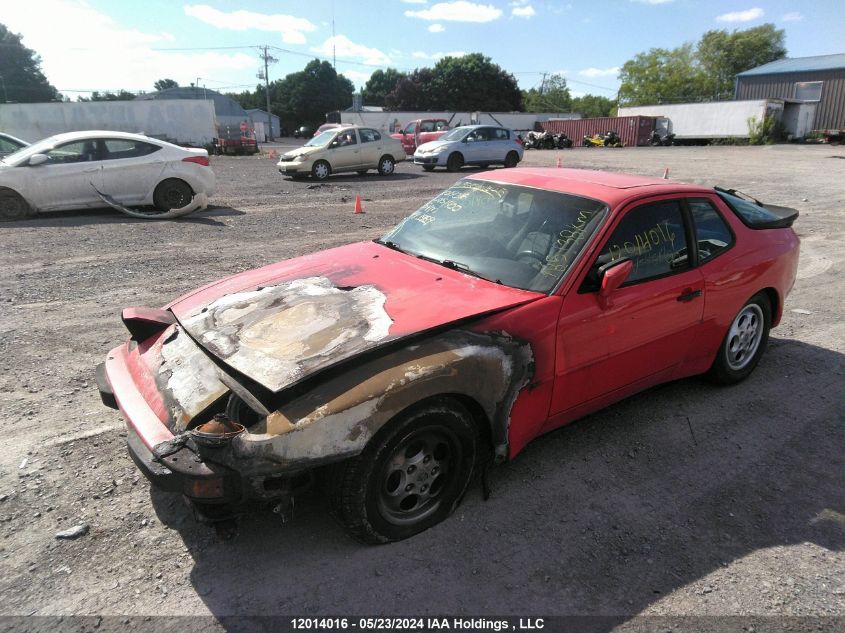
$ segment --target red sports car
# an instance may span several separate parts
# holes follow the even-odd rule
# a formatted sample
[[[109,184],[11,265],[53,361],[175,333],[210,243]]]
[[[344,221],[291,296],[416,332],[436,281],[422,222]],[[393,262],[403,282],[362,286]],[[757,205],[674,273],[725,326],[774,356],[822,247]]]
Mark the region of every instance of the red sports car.
[[[284,512],[290,499],[319,471],[324,475],[335,516],[352,536],[370,544],[403,539],[438,523],[453,511],[477,469],[513,458],[535,437],[660,382],[706,372],[719,383],[735,383],[749,376],[763,354],[770,328],[778,324],[798,267],[799,239],[790,227],[798,212],[762,204],[734,191],[620,174],[567,169],[517,169],[482,173],[459,180],[378,240],[348,245],[235,275],[193,291],[162,309],[126,308],[122,314],[131,338],[110,352],[97,377],[104,402],[120,408],[127,422],[130,455],[155,485],[185,494],[203,519],[229,522],[249,499],[267,500]]]

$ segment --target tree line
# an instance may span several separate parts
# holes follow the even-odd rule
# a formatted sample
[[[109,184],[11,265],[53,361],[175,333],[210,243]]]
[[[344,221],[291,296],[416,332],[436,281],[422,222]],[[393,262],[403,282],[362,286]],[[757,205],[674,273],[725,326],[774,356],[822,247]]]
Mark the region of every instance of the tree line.
[[[362,91],[363,103],[391,110],[418,111],[444,110],[464,111],[578,112],[587,117],[615,115],[616,105],[637,105],[672,102],[731,99],[736,73],[785,57],[784,31],[769,23],[744,30],[710,30],[696,43],[686,43],[673,49],[655,48],[638,54],[622,66],[619,76],[621,85],[616,99],[589,94],[573,97],[563,75],[555,74],[529,90],[521,90],[514,76],[481,53],[443,57],[431,67],[418,68],[408,73],[392,68],[374,71]],[[269,83],[270,107],[288,126],[322,123],[326,112],[345,109],[351,105],[355,85],[326,62],[315,59],[307,63],[304,69]],[[5,102],[34,102],[67,100],[44,76],[38,54],[22,44],[21,37],[0,24],[0,94]],[[267,107],[267,91],[262,84],[254,90],[228,94],[246,109]],[[108,101],[133,99],[136,95],[126,90],[94,92],[78,101]],[[179,86],[173,79],[161,79],[154,84],[156,91]]]

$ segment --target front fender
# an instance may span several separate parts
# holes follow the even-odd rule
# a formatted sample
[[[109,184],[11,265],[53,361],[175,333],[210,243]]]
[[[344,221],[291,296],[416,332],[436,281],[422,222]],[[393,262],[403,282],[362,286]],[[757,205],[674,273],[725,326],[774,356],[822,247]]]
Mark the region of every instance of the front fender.
[[[507,439],[511,408],[520,390],[530,381],[533,371],[533,354],[528,344],[503,333],[478,333],[462,330],[454,330],[417,341],[396,351],[346,366],[345,370],[326,379],[306,393],[282,405],[259,424],[237,438],[233,445],[233,455],[237,460],[252,459],[257,468],[300,470],[304,467],[335,461],[360,453],[371,439],[396,415],[416,403],[434,396],[450,394],[472,399],[483,409],[498,458],[507,456]]]

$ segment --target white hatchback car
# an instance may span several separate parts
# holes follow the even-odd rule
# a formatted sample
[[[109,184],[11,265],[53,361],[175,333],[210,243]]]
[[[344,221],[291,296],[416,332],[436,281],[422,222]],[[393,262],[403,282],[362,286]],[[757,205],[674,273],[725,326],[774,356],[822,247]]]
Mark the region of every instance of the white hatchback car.
[[[422,165],[424,170],[430,171],[439,166],[444,166],[449,171],[457,171],[465,165],[477,165],[485,168],[492,164],[501,164],[505,167],[514,167],[522,160],[524,149],[520,138],[510,129],[488,125],[474,125],[454,128],[437,140],[422,144],[416,150],[413,157],[415,164]]]
[[[59,134],[37,142],[0,160],[0,219],[9,220],[21,219],[42,211],[83,209],[110,206],[135,217],[154,218],[172,218],[205,207],[215,188],[215,179],[206,150],[181,147],[142,135],[111,131],[82,131]]]

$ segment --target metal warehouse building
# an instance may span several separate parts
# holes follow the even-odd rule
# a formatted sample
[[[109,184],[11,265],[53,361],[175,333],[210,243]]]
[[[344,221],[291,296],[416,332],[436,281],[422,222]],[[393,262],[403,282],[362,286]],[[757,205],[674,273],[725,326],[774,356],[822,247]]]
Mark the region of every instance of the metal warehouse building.
[[[739,100],[782,98],[785,102],[783,117],[788,120],[795,116],[797,125],[787,127],[807,131],[814,129],[845,129],[845,53],[830,55],[782,59],[737,74],[734,99]]]

